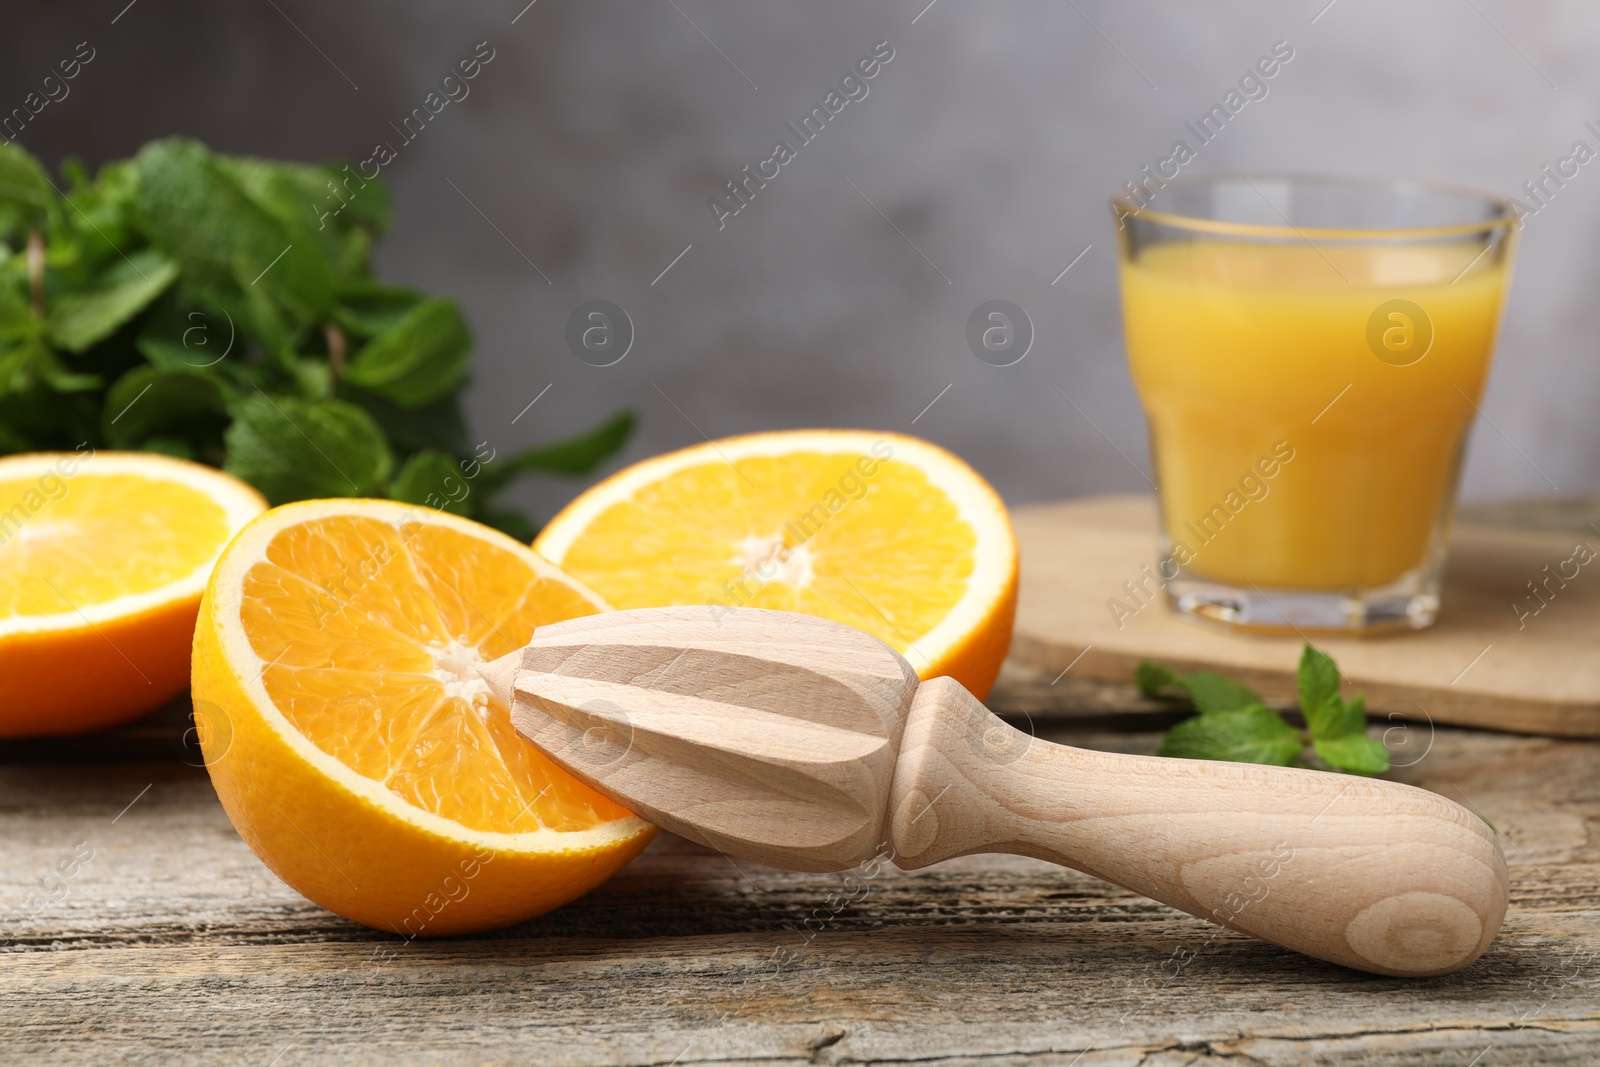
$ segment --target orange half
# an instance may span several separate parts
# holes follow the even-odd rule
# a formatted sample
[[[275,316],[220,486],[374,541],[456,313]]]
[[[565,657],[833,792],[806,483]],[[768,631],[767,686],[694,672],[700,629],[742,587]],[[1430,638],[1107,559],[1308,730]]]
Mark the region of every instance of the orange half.
[[[578,781],[518,735],[475,668],[526,643],[536,626],[606,610],[605,602],[532,551],[487,527],[445,513],[389,501],[333,500],[286,504],[249,525],[222,556],[202,605],[195,645],[193,687],[206,761],[221,800],[242,836],[280,877],[318,904],[362,923],[415,937],[477,931],[535,916],[585,893],[633,858],[652,837],[655,828]]]
[[[912,436],[865,430],[797,430],[746,435],[709,442],[636,463],[580,495],[546,526],[533,546],[620,609],[700,604],[713,611],[745,606],[813,614],[845,623],[875,635],[905,656],[922,678],[952,676],[981,698],[991,688],[1010,643],[1016,604],[1018,557],[1014,533],[1001,498],[971,467],[944,449]]]
[[[190,644],[201,595],[216,560],[237,531],[267,507],[260,494],[243,482],[214,468],[154,454],[85,451],[77,453],[32,453],[0,458],[0,737],[74,733],[105,727],[155,708],[181,692],[188,680]]]

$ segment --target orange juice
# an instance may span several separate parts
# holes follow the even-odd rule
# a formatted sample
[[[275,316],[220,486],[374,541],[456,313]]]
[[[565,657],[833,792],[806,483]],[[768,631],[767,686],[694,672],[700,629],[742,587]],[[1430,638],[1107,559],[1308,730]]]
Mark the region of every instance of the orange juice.
[[[1482,245],[1469,241],[1397,244],[1253,243],[1211,237],[1146,246],[1121,268],[1129,363],[1150,422],[1165,528],[1175,562],[1197,577],[1241,585],[1318,591],[1380,587],[1419,567],[1448,521],[1464,440],[1484,384],[1507,276],[1507,255],[1478,256]]]

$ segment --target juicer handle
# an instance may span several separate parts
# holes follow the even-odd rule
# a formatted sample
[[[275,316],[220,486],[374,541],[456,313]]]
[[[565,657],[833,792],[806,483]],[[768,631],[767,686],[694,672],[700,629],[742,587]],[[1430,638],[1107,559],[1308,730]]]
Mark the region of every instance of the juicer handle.
[[[1507,906],[1508,875],[1497,835],[1481,818],[1435,793],[1397,783],[1304,769],[1095,752],[1040,741],[1004,723],[952,679],[934,679],[920,684],[909,714],[891,788],[890,840],[896,865],[912,869],[973,852],[1006,852],[1036,857],[1082,870],[1202,918],[1322,959],[1378,974],[1418,976],[1451,972],[1475,960],[1496,936]]]

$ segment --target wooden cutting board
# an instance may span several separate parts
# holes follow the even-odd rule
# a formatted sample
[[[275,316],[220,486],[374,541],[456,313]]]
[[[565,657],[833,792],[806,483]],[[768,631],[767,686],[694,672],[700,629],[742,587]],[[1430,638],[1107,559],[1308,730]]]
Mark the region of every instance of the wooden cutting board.
[[[1526,583],[1545,579],[1583,543],[1600,553],[1600,537],[1462,525],[1453,538],[1438,623],[1426,630],[1368,638],[1316,640],[1341,666],[1349,691],[1364,690],[1375,722],[1389,716],[1528,733],[1581,737],[1600,736],[1600,557],[1579,568],[1536,614],[1517,616],[1536,607]],[[1294,671],[1303,643],[1298,637],[1270,638],[1231,634],[1176,616],[1159,597],[1131,615],[1114,615],[1107,601],[1135,607],[1122,585],[1158,558],[1155,502],[1144,496],[1105,496],[1017,509],[1013,515],[1021,548],[1021,585],[1012,659],[1024,667],[1086,679],[1127,682],[1138,661],[1151,658],[1180,670],[1213,669],[1252,683],[1270,702],[1288,704],[1296,698]]]

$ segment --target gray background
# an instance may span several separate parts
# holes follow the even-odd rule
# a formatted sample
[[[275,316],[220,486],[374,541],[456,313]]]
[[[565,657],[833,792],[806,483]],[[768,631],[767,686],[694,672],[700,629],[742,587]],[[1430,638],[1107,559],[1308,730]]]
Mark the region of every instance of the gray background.
[[[916,432],[966,455],[1013,503],[1144,486],[1145,431],[1122,355],[1108,194],[1154,160],[1276,40],[1288,40],[1296,56],[1184,173],[1245,169],[1389,174],[1452,180],[1509,196],[1568,150],[1600,112],[1600,8],[1576,2],[1518,6],[1506,0],[1206,4],[1049,2],[738,3],[708,0],[512,0],[474,3],[145,0],[15,7],[0,45],[0,110],[8,110],[83,39],[98,51],[65,100],[47,107],[20,140],[52,164],[74,153],[94,164],[170,132],[199,136],[218,150],[304,159],[362,159],[481,40],[497,51],[463,102],[450,105],[388,168],[397,222],[379,257],[383,276],[460,298],[480,346],[467,404],[478,436],[510,449],[581,429],[626,404],[643,419],[626,460],[720,435],[782,427],[852,425]],[[1595,161],[1528,222],[1494,372],[1469,457],[1467,493],[1481,497],[1600,489],[1600,426],[1595,418],[1600,161]],[[851,104],[722,232],[705,204],[741,166],[760,159],[880,39],[897,50],[862,102]],[[593,296],[627,307],[638,334],[628,358],[604,370],[577,361],[562,341],[567,314]],[[987,298],[1012,299],[1032,315],[1038,338],[1025,361],[1002,369],[978,362],[963,341],[968,314]],[[574,483],[530,481],[516,492],[545,515],[578,490]],[[551,390],[513,426],[512,419],[548,384]]]

